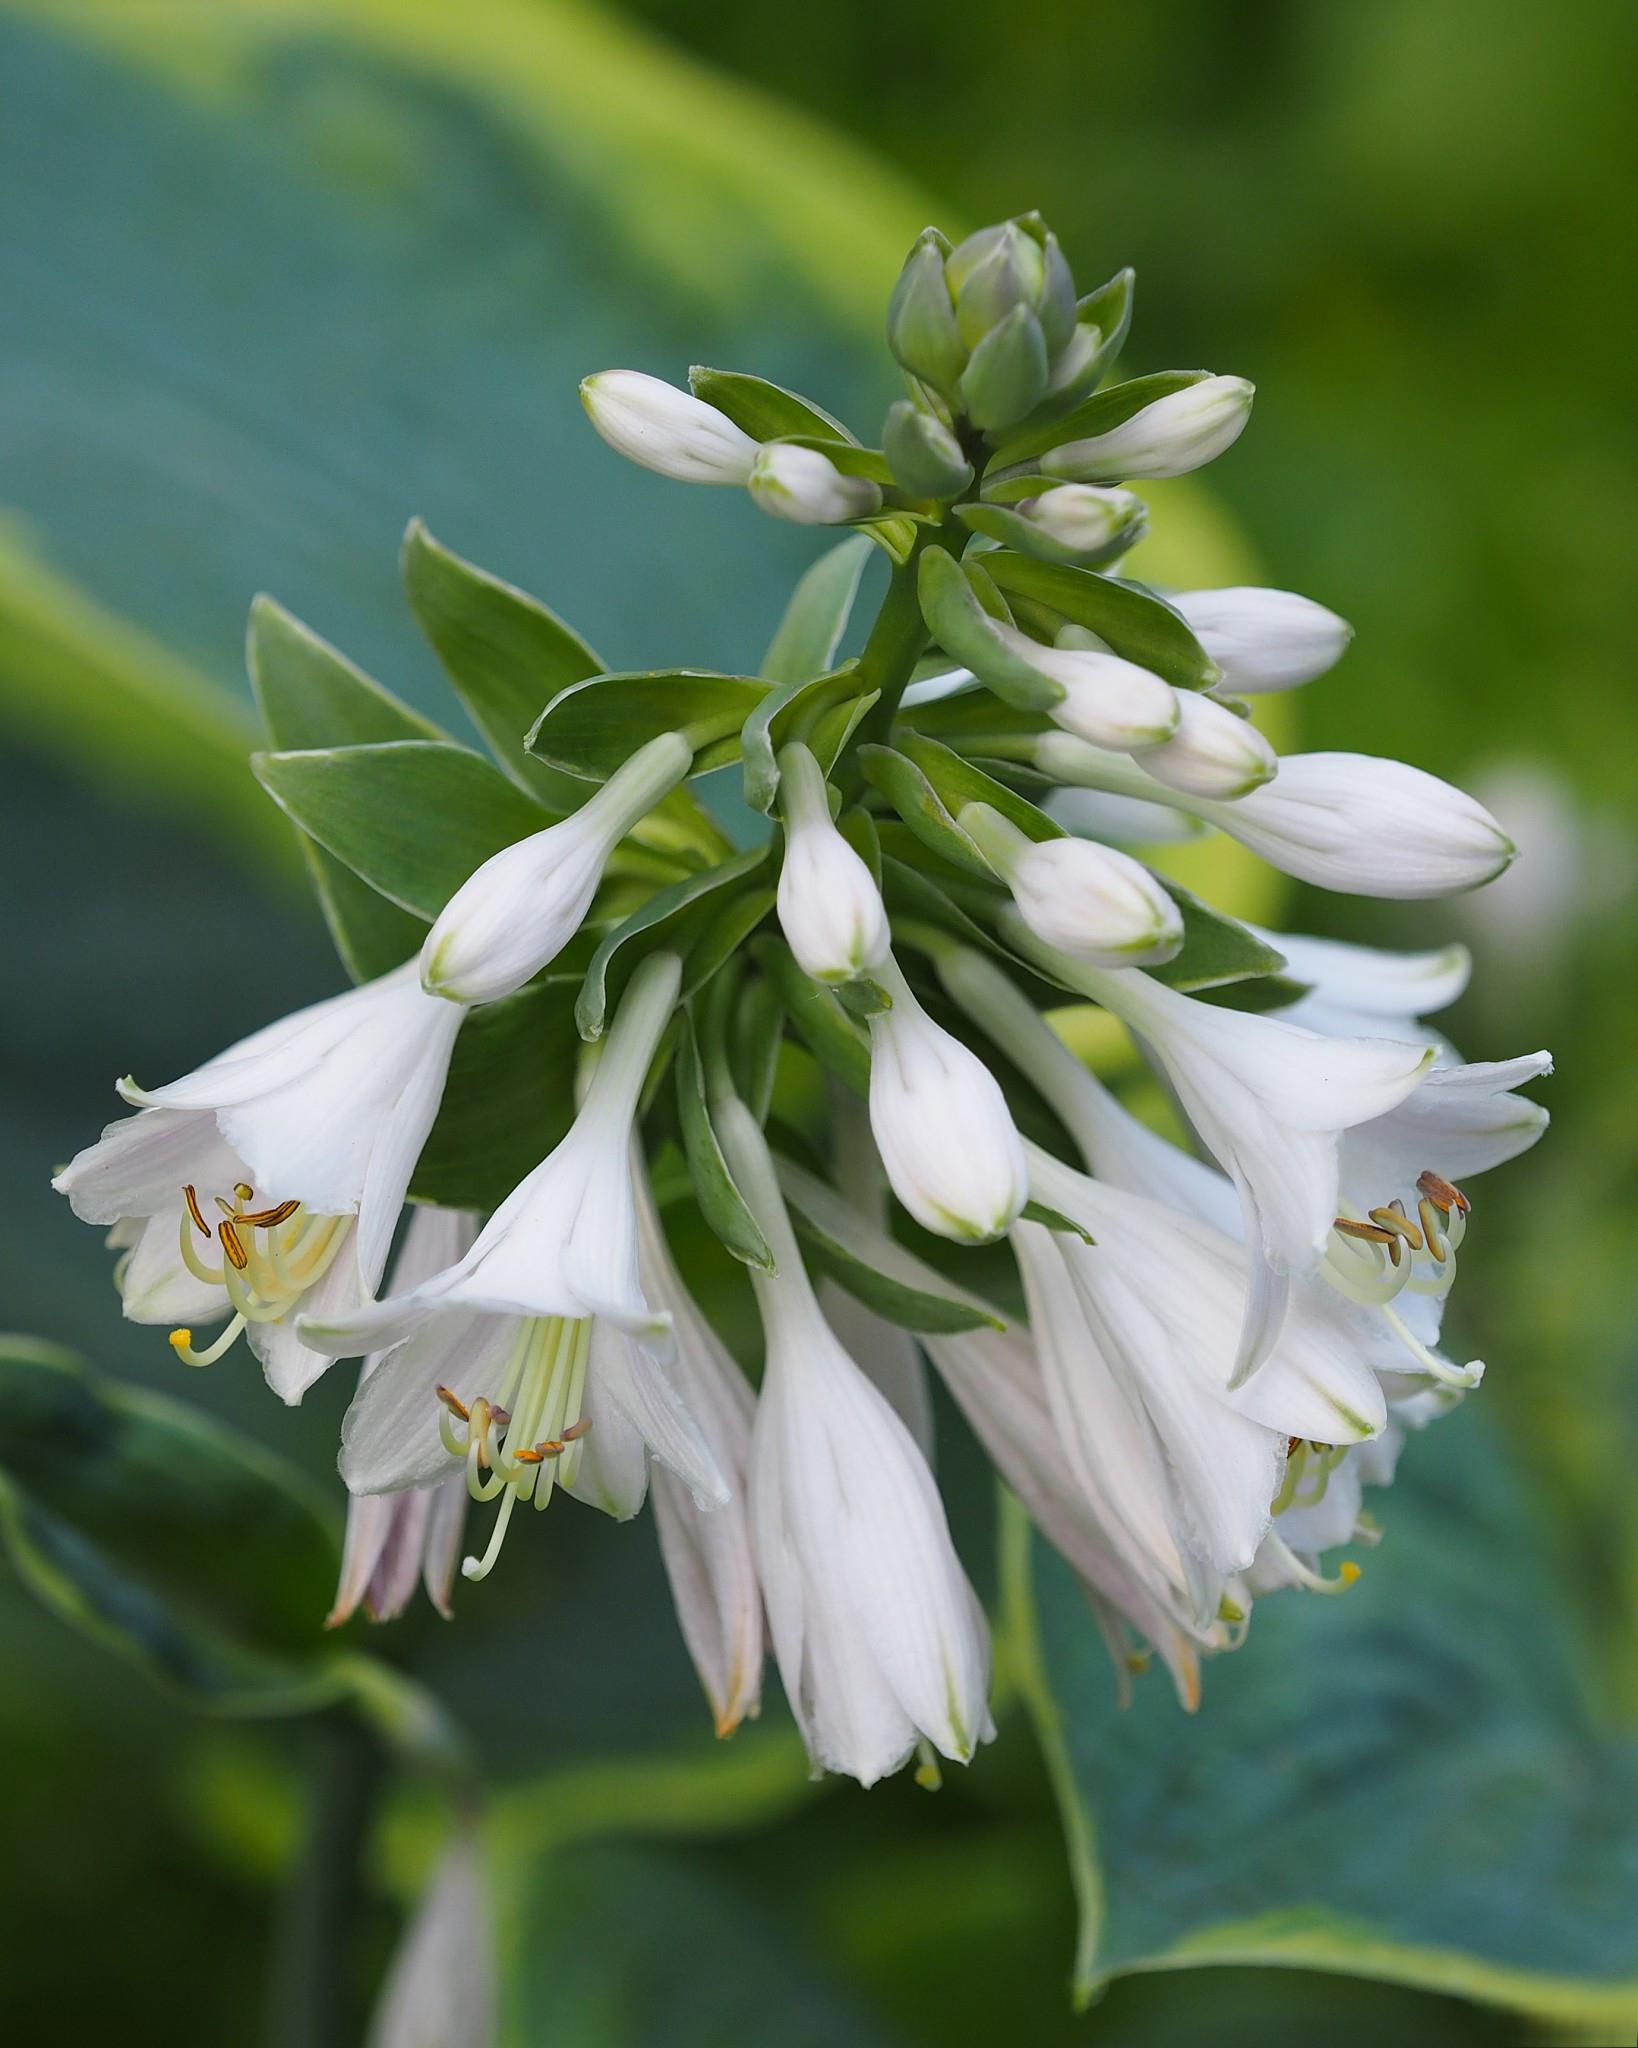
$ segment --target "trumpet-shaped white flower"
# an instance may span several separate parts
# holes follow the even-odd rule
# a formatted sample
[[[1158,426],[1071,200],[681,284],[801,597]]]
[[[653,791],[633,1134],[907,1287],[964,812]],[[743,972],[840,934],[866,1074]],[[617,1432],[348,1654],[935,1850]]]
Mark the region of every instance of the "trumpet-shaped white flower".
[[[420,959],[421,978],[428,993],[466,1004],[496,1001],[523,986],[566,945],[582,924],[611,853],[625,833],[687,775],[693,750],[681,733],[666,733],[642,745],[577,812],[505,848],[481,865],[446,904],[424,943]]]
[[[1003,917],[1010,938],[1027,957],[1039,957],[1062,980],[1102,1003],[1132,1029],[1166,1077],[1202,1143],[1235,1183],[1245,1212],[1252,1278],[1237,1369],[1242,1380],[1267,1353],[1284,1311],[1291,1274],[1313,1271],[1325,1253],[1337,1209],[1340,1134],[1395,1107],[1417,1087],[1433,1057],[1431,1048],[1387,1040],[1329,1038],[1288,1023],[1194,1001],[1136,971],[1099,970],[1043,950],[1014,913]]]
[[[1183,927],[1178,907],[1150,871],[1129,856],[1091,841],[1067,837],[1033,841],[987,803],[971,803],[961,808],[957,821],[1009,887],[1020,914],[1038,938],[1083,960],[1106,966],[1147,966],[1171,959],[1182,945]]]
[[[1250,695],[1293,688],[1324,674],[1342,657],[1352,637],[1352,627],[1326,607],[1293,592],[1250,587],[1168,593],[1168,601],[1181,614],[1221,673],[1223,686],[1236,694]]]
[[[296,1402],[329,1361],[300,1341],[293,1323],[300,1307],[341,1314],[370,1292],[379,1278],[417,1158],[436,1115],[463,1009],[425,996],[411,962],[378,980],[311,1006],[257,1032],[177,1081],[150,1091],[124,1079],[118,1090],[140,1113],[112,1124],[53,1181],[83,1220],[113,1226],[112,1240],[126,1252],[118,1272],[127,1314],[142,1322],[230,1318],[228,1327],[205,1351],[195,1351],[189,1327],[173,1331],[172,1347],[189,1364],[213,1363],[243,1330],[280,1397]]]
[[[342,1565],[328,1626],[344,1624],[361,1603],[373,1622],[395,1619],[407,1605],[419,1580],[437,1611],[447,1618],[466,1511],[467,1492],[458,1473],[435,1484],[390,1495],[349,1495]],[[400,1288],[412,1286],[461,1258],[476,1237],[480,1219],[465,1212],[418,1207],[413,1210],[393,1270],[393,1284]],[[359,1373],[361,1386],[380,1365],[383,1353],[367,1357]]]
[[[1070,638],[1050,648],[1002,622],[990,622],[990,631],[1001,646],[1064,692],[1048,713],[1067,732],[1102,747],[1126,750],[1151,748],[1164,742],[1178,730],[1180,694],[1156,674],[1103,648],[1080,645]]]
[[[777,909],[781,928],[799,964],[808,975],[824,983],[846,982],[879,965],[887,955],[891,933],[882,898],[867,864],[837,829],[831,817],[824,775],[809,748],[794,742],[779,751],[780,804],[786,842],[777,892]]]
[[[927,1015],[890,953],[877,972],[891,999],[891,1006],[871,1017],[870,1124],[890,1184],[902,1204],[926,1228],[944,1237],[979,1243],[1002,1235],[1014,1222],[1027,1198],[1027,1175],[1022,1146],[1001,1089],[977,1056]]]
[[[919,1451],[890,1405],[842,1348],[826,1323],[807,1279],[760,1130],[738,1100],[720,1105],[718,1129],[728,1161],[774,1252],[777,1274],[752,1273],[767,1340],[767,1360],[752,1440],[750,1487],[752,1534],[772,1638],[788,1698],[815,1763],[871,1783],[903,1765],[923,1737],[949,1758],[966,1761],[992,1730],[987,1707],[988,1639],[981,1609],[956,1557],[936,1487]]]
[[[1280,1014],[1308,1028],[1337,1035],[1371,1035],[1437,1043],[1437,1035],[1428,1031],[1420,1020],[1453,1004],[1467,988],[1472,962],[1466,948],[1458,944],[1416,953],[1390,952],[1330,939],[1264,931],[1259,934],[1286,956],[1286,973],[1310,986],[1310,992]]]
[[[760,445],[717,408],[655,377],[629,370],[609,370],[586,378],[580,385],[581,400],[597,432],[613,449],[645,468],[682,482],[742,485],[748,481]]]
[[[462,1566],[468,1578],[491,1570],[518,1500],[545,1507],[557,1482],[578,1492],[586,1459],[585,1438],[602,1413],[615,1414],[706,1498],[723,1499],[727,1491],[707,1447],[652,1351],[669,1349],[669,1320],[644,1297],[638,1265],[638,1220],[632,1181],[631,1132],[642,1081],[676,998],[681,966],[675,955],[656,953],[635,970],[579,1114],[563,1143],[507,1198],[457,1263],[397,1295],[328,1323],[305,1319],[300,1332],[311,1345],[339,1356],[368,1348],[388,1353],[360,1389],[343,1426],[342,1475],[354,1493],[391,1492],[436,1482],[464,1459],[469,1492],[480,1501],[503,1496],[486,1553]],[[597,1454],[587,1485],[595,1504],[629,1514],[630,1461],[616,1446]]]
[[[1180,717],[1177,732],[1160,746],[1144,752],[1142,768],[1169,788],[1204,797],[1226,800],[1242,798],[1271,780],[1278,773],[1278,758],[1266,738],[1248,721],[1201,692],[1176,692]]]
[[[470,1829],[462,1825],[445,1848],[392,1959],[366,2036],[366,2048],[491,2048],[498,2037],[495,1988],[499,1977],[492,1913],[476,1841]]]
[[[1083,482],[1118,482],[1129,479],[1170,477],[1187,473],[1215,459],[1237,440],[1249,417],[1255,387],[1245,379],[1231,376],[1212,376],[1149,403],[1119,425],[1102,434],[1062,444],[1041,457],[1038,465],[1042,473]]]
[[[1431,898],[1479,887],[1507,868],[1517,849],[1481,804],[1455,787],[1404,763],[1380,757],[1339,753],[1285,755],[1274,781],[1237,799],[1223,801],[1169,788],[1118,752],[1063,733],[1043,734],[1033,750],[1034,766],[1056,781],[1169,804],[1220,828],[1283,871],[1333,891],[1389,898]]]
[[[638,1178],[639,1262],[646,1291],[670,1314],[675,1345],[671,1377],[722,1478],[727,1498],[706,1505],[684,1476],[664,1464],[654,1467],[651,1490],[661,1551],[685,1641],[714,1714],[718,1736],[730,1735],[743,1718],[758,1714],[764,1653],[763,1610],[752,1547],[747,1492],[754,1399],[748,1382],[694,1302],[671,1256],[645,1175]]]
[[[867,478],[846,474],[822,451],[786,441],[772,441],[761,446],[747,480],[750,493],[758,508],[774,517],[803,525],[835,525],[870,517],[881,509],[882,490]]]

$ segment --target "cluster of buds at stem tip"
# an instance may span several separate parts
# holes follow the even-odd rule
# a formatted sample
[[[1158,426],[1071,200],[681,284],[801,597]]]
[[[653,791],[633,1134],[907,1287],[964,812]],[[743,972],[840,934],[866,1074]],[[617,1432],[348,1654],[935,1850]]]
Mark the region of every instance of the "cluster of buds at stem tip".
[[[871,517],[882,506],[881,488],[870,479],[849,473],[820,449],[786,437],[759,442],[746,433],[721,409],[656,377],[618,368],[587,377],[580,386],[581,399],[595,429],[610,446],[633,462],[677,481],[746,487],[759,509],[783,520],[808,525],[842,524]]]

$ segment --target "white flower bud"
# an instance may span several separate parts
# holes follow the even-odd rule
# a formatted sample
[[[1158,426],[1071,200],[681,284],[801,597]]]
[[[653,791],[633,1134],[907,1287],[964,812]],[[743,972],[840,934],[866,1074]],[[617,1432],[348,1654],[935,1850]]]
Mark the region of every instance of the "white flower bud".
[[[786,840],[777,893],[777,914],[786,939],[803,971],[818,981],[834,984],[851,980],[884,961],[891,940],[888,919],[871,871],[831,820],[823,774],[809,748],[795,742],[779,752],[780,797]]]
[[[1001,1236],[1015,1223],[1028,1197],[1028,1173],[1023,1148],[1000,1087],[978,1056],[927,1015],[890,954],[877,973],[892,997],[892,1007],[870,1018],[872,1055],[869,1097],[870,1126],[891,1186],[901,1203],[928,1231],[960,1241],[981,1242]]]
[[[1049,648],[996,621],[991,629],[1003,645],[1064,691],[1064,697],[1050,709],[1050,716],[1063,728],[1098,745],[1119,750],[1151,748],[1168,739],[1179,727],[1178,693],[1156,674],[1109,652],[1079,647]]]
[[[846,475],[821,451],[789,442],[769,442],[760,449],[748,476],[749,491],[762,512],[798,524],[835,525],[870,516],[881,508],[881,490],[868,479]]]
[[[1017,510],[1041,533],[1070,553],[1089,556],[1101,553],[1119,539],[1135,544],[1146,522],[1146,509],[1140,499],[1127,490],[1066,483],[1021,504]]]
[[[580,396],[595,429],[612,448],[637,464],[679,481],[739,485],[747,483],[759,446],[717,408],[657,378],[629,370],[609,370],[586,378],[580,385]]]
[[[472,874],[440,913],[421,950],[421,978],[428,993],[471,1004],[498,1000],[519,988],[561,951],[582,924],[613,846],[688,772],[693,751],[680,733],[668,733],[645,744],[577,812],[495,854]]]
[[[1270,744],[1249,721],[1200,692],[1176,692],[1180,718],[1175,737],[1143,754],[1142,768],[1172,789],[1215,799],[1239,798],[1270,781],[1278,770],[1278,759]]]
[[[1182,919],[1176,904],[1147,869],[1128,855],[1087,840],[1064,837],[1034,842],[987,803],[964,805],[957,820],[1006,883],[1026,924],[1043,942],[1086,962],[1112,967],[1156,965],[1176,955],[1183,937]]]
[[[1294,592],[1248,587],[1236,587],[1171,594],[1168,601],[1180,612],[1222,674],[1224,685],[1233,692],[1247,695],[1287,689],[1307,682],[1329,670],[1347,649],[1353,628],[1329,609]]]
[[[1202,466],[1226,450],[1239,436],[1247,420],[1254,392],[1252,384],[1238,377],[1214,376],[1153,401],[1107,433],[1061,445],[1041,458],[1039,468],[1046,474],[1086,482],[1178,476]]]

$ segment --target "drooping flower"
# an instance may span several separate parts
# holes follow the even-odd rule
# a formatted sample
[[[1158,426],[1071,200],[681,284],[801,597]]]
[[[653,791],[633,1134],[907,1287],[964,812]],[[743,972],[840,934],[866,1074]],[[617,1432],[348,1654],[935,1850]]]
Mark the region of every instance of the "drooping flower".
[[[999,1085],[974,1053],[927,1014],[890,953],[875,973],[891,997],[891,1006],[871,1016],[870,1123],[890,1184],[904,1206],[925,1228],[946,1237],[978,1243],[1000,1236],[1012,1225],[1027,1198],[1027,1175],[1020,1141]]]
[[[503,849],[481,865],[456,892],[433,923],[420,955],[421,977],[427,992],[466,1004],[496,1001],[520,988],[556,956],[581,927],[609,857],[622,837],[688,773],[693,751],[681,733],[660,734],[641,747],[575,813]]]
[[[815,1764],[871,1783],[900,1767],[924,1738],[948,1758],[965,1761],[992,1731],[986,1700],[990,1656],[982,1612],[954,1552],[938,1492],[921,1454],[889,1404],[844,1351],[825,1321],[806,1275],[760,1130],[742,1102],[720,1104],[718,1132],[739,1186],[756,1215],[778,1263],[775,1275],[751,1271],[767,1339],[766,1367],[753,1430],[750,1479],[752,1537],[773,1643],[787,1695]]]
[[[885,907],[869,867],[832,822],[824,777],[811,750],[797,742],[780,750],[780,811],[786,837],[777,895],[778,916],[783,933],[803,971],[822,983],[844,983],[880,965],[888,953],[890,933]]]
[[[257,1032],[165,1088],[144,1090],[127,1077],[118,1091],[139,1113],[112,1124],[53,1181],[84,1220],[111,1226],[126,1255],[118,1272],[128,1315],[140,1321],[231,1319],[214,1343],[197,1352],[187,1326],[173,1332],[172,1346],[188,1364],[211,1364],[244,1330],[276,1393],[296,1402],[329,1361],[302,1341],[294,1325],[300,1308],[340,1315],[369,1295],[380,1276],[413,1168],[436,1116],[463,1008],[425,995],[411,962],[378,980],[321,1002]]]
[[[442,1853],[391,1960],[365,2039],[368,2048],[493,2048],[498,2028],[496,1989],[499,1974],[491,1904],[473,1828],[463,1820]]]

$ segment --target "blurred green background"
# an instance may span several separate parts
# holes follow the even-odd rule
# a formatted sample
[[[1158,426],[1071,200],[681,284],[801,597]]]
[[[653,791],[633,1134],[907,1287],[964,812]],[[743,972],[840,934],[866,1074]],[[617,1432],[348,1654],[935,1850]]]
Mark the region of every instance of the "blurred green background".
[[[1638,503],[1625,316],[1635,298],[1632,134],[1638,14],[1614,0],[1500,11],[1474,1],[1106,5],[643,0],[619,9],[532,0],[200,0],[0,4],[0,823],[4,849],[4,1321],[215,1412],[338,1493],[332,1465],[345,1373],[283,1412],[242,1356],[184,1385],[161,1338],[120,1322],[104,1253],[44,1182],[109,1116],[114,1074],[169,1077],[266,1018],[339,983],[284,828],[242,766],[252,731],[240,650],[248,599],[264,587],[404,696],[448,719],[446,691],[398,591],[395,547],[412,512],[454,548],[558,605],[614,665],[752,666],[812,541],[754,517],[735,492],[683,494],[609,458],[582,421],[574,381],[614,362],[677,376],[690,360],[761,370],[872,430],[892,392],[878,321],[900,254],[927,217],[955,229],[1039,205],[1088,287],[1128,261],[1140,275],[1131,368],[1208,364],[1259,384],[1254,424],[1187,512],[1206,582],[1246,560],[1352,619],[1354,650],[1298,707],[1302,744],[1401,754],[1482,792],[1526,849],[1501,886],[1457,904],[1388,907],[1299,893],[1285,922],[1395,944],[1460,935],[1477,955],[1474,991],[1444,1023],[1470,1058],[1553,1047],[1550,1139],[1482,1191],[1456,1314],[1458,1347],[1492,1363],[1481,1406],[1408,1456],[1383,1551],[1355,1596],[1264,1619],[1185,1725],[1147,1682],[1120,1728],[1048,1567],[1036,1567],[1041,1676],[1072,1723],[1062,1754],[1105,1893],[1098,1968],[1157,1961],[1076,2017],[1066,1987],[1098,1885],[1083,1854],[1080,1929],[1048,1773],[1022,1713],[961,1785],[808,1788],[779,1719],[711,1752],[646,1522],[615,1529],[565,1505],[447,1627],[421,1615],[368,1642],[436,1688],[475,1734],[500,1799],[534,1981],[516,2038],[557,2043],[1096,2041],[1620,2041],[1638,2026],[1638,1643],[1638,1320],[1634,884]],[[357,1777],[351,1738],[322,1719],[254,1722],[196,1714],[66,1626],[0,1575],[0,2002],[11,2032],[230,2043],[259,2038],[311,1809]],[[412,1798],[376,1839],[339,1962],[335,2039],[351,2040],[429,1834]],[[947,1416],[943,1468],[975,1575],[988,1586],[989,1506],[978,1457]],[[1336,1735],[1331,1766],[1295,1772],[1275,1700]],[[1256,1769],[1215,1805],[1188,1748],[1215,1744]],[[68,1442],[53,1487],[88,1483]],[[1144,1742],[1147,1777],[1110,1767]]]

